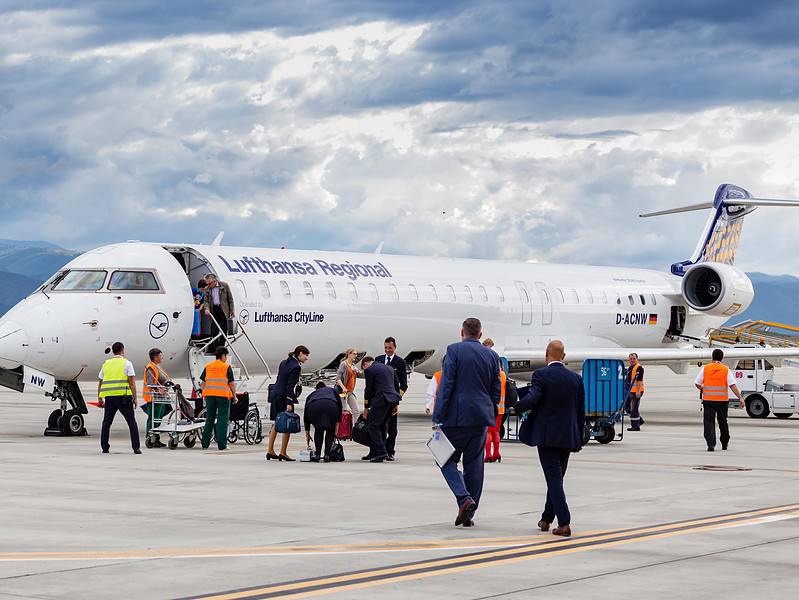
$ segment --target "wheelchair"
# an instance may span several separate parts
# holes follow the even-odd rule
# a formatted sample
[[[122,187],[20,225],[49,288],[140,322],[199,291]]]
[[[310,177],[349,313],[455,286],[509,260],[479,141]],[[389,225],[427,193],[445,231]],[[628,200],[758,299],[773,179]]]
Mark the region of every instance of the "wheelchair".
[[[231,405],[228,435],[228,442],[232,444],[243,438],[248,445],[260,444],[263,440],[263,435],[261,417],[259,410],[256,403],[250,401],[249,393],[245,392],[237,395],[238,402]]]
[[[249,445],[260,444],[264,437],[260,412],[256,403],[250,401],[250,397],[248,392],[237,394],[238,402],[231,404],[228,431],[228,443],[232,444],[242,439]],[[204,407],[199,414],[200,418],[205,418],[205,411]],[[215,439],[215,432],[212,438]]]

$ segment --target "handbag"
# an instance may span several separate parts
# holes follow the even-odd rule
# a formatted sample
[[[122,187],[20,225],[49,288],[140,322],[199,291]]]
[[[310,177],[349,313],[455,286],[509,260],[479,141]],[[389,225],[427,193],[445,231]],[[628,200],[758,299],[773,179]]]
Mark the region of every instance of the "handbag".
[[[283,411],[276,416],[275,425],[277,433],[299,433],[301,430],[301,420],[299,415],[293,412]]]
[[[352,431],[352,439],[357,443],[365,446],[370,447],[371,443],[369,434],[367,421],[361,416],[360,416],[354,425]]]
[[[299,451],[299,462],[311,462],[314,457],[315,459],[315,450],[307,447]]]
[[[345,462],[345,457],[343,447],[336,439],[331,446],[329,457],[331,462]]]

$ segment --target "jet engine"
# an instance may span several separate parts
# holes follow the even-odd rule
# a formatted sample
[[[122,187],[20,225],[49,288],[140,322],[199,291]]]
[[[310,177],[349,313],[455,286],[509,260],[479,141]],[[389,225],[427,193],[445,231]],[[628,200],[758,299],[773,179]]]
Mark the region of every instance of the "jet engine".
[[[746,274],[735,268],[725,264],[708,262],[698,264],[687,270],[682,282],[682,294],[687,304],[693,309],[714,316],[732,316],[741,312],[748,308],[754,298],[754,292],[752,284]]]

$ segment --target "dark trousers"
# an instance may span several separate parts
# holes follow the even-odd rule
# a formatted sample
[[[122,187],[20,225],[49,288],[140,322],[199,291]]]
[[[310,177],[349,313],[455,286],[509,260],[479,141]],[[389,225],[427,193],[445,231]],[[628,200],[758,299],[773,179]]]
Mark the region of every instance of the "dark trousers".
[[[321,428],[314,426],[314,439],[316,455],[317,457],[324,456],[329,457],[333,441],[335,438],[335,429],[329,428]],[[324,443],[324,454],[322,455],[322,449]]]
[[[109,449],[109,441],[110,429],[117,412],[121,413],[125,419],[129,428],[132,448],[136,450],[140,448],[139,432],[135,418],[135,413],[131,396],[109,396],[104,399],[104,416],[101,429],[101,447],[104,451]]]
[[[730,438],[728,423],[727,419],[729,406],[727,401],[702,401],[703,407],[704,436],[707,443],[708,447],[716,447],[715,419],[718,421],[720,436],[720,440],[723,447],[728,445]]]
[[[206,407],[206,418],[201,440],[201,444],[203,448],[207,449],[210,444],[212,432],[215,430],[217,445],[220,450],[224,450],[227,446],[227,440],[231,400],[225,397],[208,396],[204,398]]]
[[[387,453],[392,456],[395,454],[395,447],[397,436],[397,423],[398,415],[389,415],[386,425],[386,441],[385,445]]]
[[[220,305],[214,305],[211,310],[213,318],[217,322],[211,321],[211,337],[214,337],[221,331],[228,335],[228,319]],[[222,337],[213,343],[209,348],[209,352],[213,352],[217,347],[224,346],[226,342]],[[218,322],[219,327],[216,326]]]
[[[385,444],[386,434],[386,424],[394,405],[383,405],[369,408],[367,420],[369,434],[371,443],[369,455],[373,457],[378,457],[388,455]]]
[[[487,427],[483,426],[474,427],[442,427],[443,432],[456,450],[448,461],[441,468],[442,474],[455,497],[459,507],[470,497],[478,506],[482,492],[484,477],[484,460],[483,455],[485,444]],[[463,473],[458,468],[458,463],[463,459]]]
[[[566,472],[570,453],[570,449],[538,446],[539,459],[547,485],[547,493],[544,511],[541,518],[548,523],[553,523],[557,515],[558,526],[570,525],[570,514],[563,486],[564,477]]]
[[[643,422],[643,419],[640,415],[640,406],[641,398],[631,393],[628,397],[627,402],[629,407],[631,426],[632,430],[638,430]]]

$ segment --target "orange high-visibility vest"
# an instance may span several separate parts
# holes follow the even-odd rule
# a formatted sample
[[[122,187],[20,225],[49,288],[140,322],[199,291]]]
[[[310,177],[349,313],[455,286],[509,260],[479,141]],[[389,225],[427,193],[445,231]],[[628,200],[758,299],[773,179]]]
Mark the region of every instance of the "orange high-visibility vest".
[[[636,377],[639,366],[637,363],[632,369],[631,374],[631,383],[630,394],[638,394],[640,391],[640,395],[643,395],[645,389],[643,381],[637,382]]]
[[[505,408],[506,388],[507,377],[504,370],[500,369],[501,396],[500,402],[498,406],[498,414],[502,416],[505,412]]]
[[[702,399],[706,401],[712,401],[727,402],[729,398],[728,387],[728,367],[720,363],[712,363],[704,366],[704,378]]]
[[[150,361],[145,368],[142,392],[142,396],[144,403],[148,403],[152,402],[154,390],[147,383],[147,377],[148,369],[153,375],[153,380],[157,385],[158,379],[158,371],[157,366]]]
[[[204,398],[210,396],[232,398],[232,393],[229,388],[227,374],[229,368],[228,364],[220,360],[216,360],[205,366],[206,384],[202,394]]]

